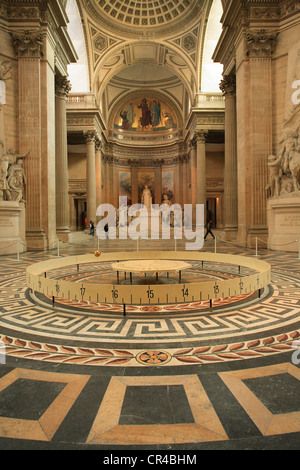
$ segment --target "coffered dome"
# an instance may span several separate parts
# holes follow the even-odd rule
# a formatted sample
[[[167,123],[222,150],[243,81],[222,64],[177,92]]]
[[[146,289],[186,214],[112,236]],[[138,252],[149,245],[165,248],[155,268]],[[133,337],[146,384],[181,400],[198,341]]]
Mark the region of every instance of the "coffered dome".
[[[187,23],[195,19],[195,17],[202,9],[204,1],[202,0],[115,0],[87,0],[86,7],[95,19],[107,26],[114,24],[118,24],[118,30],[129,33],[130,35],[139,34],[154,34],[159,31],[159,34],[170,31],[171,26],[173,31],[182,26],[184,21]]]

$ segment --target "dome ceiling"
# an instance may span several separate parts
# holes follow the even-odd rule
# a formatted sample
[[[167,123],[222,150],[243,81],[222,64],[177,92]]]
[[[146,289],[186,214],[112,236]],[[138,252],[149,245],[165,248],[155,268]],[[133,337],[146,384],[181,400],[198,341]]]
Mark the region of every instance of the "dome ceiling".
[[[88,0],[86,3],[86,9],[92,16],[107,27],[117,27],[117,32],[132,36],[149,34],[153,35],[174,32],[195,19],[202,10],[205,0],[100,0]]]

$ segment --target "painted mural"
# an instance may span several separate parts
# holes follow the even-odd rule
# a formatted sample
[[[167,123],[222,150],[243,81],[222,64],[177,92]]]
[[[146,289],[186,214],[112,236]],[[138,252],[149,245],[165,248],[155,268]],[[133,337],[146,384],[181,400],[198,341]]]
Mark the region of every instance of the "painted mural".
[[[172,170],[163,170],[162,173],[162,203],[164,199],[164,195],[166,195],[168,199],[171,203],[174,203],[174,171]]]
[[[154,131],[156,132],[170,130],[177,130],[177,122],[175,114],[165,102],[153,98],[145,97],[143,98],[136,98],[125,104],[117,113],[114,125],[115,129],[123,131]]]
[[[119,196],[126,196],[128,200],[128,204],[131,205],[132,184],[131,181],[131,171],[129,170],[120,170],[119,173]]]

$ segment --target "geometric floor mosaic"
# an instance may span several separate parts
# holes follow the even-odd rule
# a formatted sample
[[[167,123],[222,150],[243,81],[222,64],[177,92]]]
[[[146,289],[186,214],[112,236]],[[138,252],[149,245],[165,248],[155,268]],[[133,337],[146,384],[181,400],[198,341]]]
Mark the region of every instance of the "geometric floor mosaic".
[[[130,306],[124,318],[122,306],[57,302],[53,308],[51,300],[29,291],[25,283],[25,269],[29,264],[53,257],[55,253],[27,253],[17,262],[12,256],[0,258],[0,380],[0,449],[44,449],[48,448],[125,449],[204,449],[273,448],[292,449],[298,447],[300,428],[299,382],[300,378],[300,261],[295,253],[270,252],[265,250],[259,257],[272,265],[271,285],[260,295],[241,296],[232,302],[215,301],[212,311],[206,303],[151,306]],[[90,247],[65,247],[61,256],[77,253],[93,252],[93,242],[89,239]],[[214,251],[213,241],[205,244],[206,251]],[[230,253],[241,254],[240,248],[230,247]],[[228,247],[219,247],[220,252],[228,253]],[[243,249],[242,254],[250,256],[254,254]],[[108,250],[115,251],[116,247],[107,245]]]

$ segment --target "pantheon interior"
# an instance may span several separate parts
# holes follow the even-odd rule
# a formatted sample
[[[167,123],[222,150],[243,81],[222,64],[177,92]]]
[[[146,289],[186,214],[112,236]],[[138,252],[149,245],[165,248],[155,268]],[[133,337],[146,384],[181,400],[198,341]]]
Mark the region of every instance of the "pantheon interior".
[[[299,448],[300,426],[300,65],[300,1],[292,0],[0,0],[0,450],[97,450],[118,456],[120,451],[159,453],[175,451],[190,464],[200,450],[294,450]],[[152,206],[166,208],[170,236],[161,237],[164,212],[160,212],[157,238],[150,230],[152,218],[130,210]],[[202,217],[202,245],[187,250],[187,240],[197,233],[199,212]],[[115,208],[115,230],[102,231],[109,208]],[[138,219],[135,229],[146,226],[146,232],[135,238],[126,235]],[[185,221],[190,220],[190,231],[185,231]],[[180,224],[175,214],[180,207]]]

